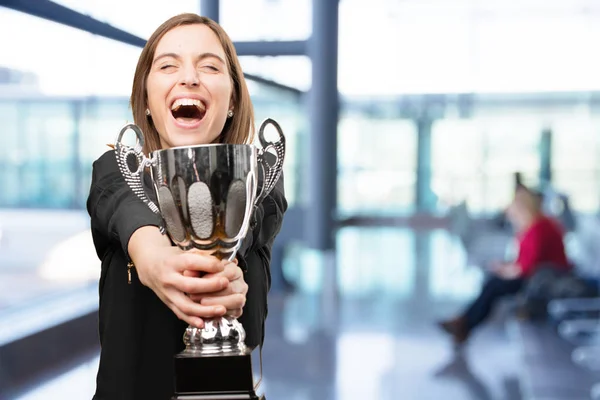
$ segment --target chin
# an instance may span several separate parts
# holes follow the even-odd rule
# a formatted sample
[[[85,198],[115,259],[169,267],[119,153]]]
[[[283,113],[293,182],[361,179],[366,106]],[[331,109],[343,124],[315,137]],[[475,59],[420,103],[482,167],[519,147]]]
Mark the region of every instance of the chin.
[[[171,141],[172,145],[172,147],[181,147],[206,144],[208,143],[204,140],[203,136],[197,135],[193,135],[195,136],[179,137],[176,138]]]
[[[171,128],[167,131],[171,133],[168,136],[171,147],[178,147],[196,145],[204,144],[208,143],[207,138],[206,132],[202,129],[181,129],[178,127],[169,127]]]

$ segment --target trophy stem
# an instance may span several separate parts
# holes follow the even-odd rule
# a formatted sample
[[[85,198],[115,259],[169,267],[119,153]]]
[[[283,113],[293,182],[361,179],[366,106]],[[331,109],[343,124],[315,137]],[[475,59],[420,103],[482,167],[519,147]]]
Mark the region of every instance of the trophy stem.
[[[201,329],[188,325],[183,338],[186,348],[181,354],[181,356],[197,357],[206,356],[215,356],[238,355],[248,354],[249,350],[244,342],[245,336],[245,332],[243,327],[236,318],[229,317],[219,317],[208,320],[205,320],[205,326]]]

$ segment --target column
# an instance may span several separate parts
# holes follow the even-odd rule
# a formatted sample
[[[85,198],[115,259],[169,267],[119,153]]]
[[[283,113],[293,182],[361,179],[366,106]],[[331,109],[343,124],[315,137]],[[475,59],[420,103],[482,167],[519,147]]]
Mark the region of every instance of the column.
[[[339,107],[337,80],[338,56],[338,0],[312,0],[312,35],[309,42],[308,52],[312,61],[312,84],[308,99],[308,113],[310,120],[310,129],[307,162],[307,174],[308,206],[306,210],[306,245],[316,250],[335,250],[335,213],[337,205],[337,130]]]
[[[219,7],[219,0],[200,0],[200,14],[213,20],[219,24],[219,16],[220,18],[219,12],[220,8]]]
[[[551,128],[547,128],[542,131],[540,143],[540,167],[539,178],[541,187],[551,184],[552,176],[552,161],[551,157],[552,151],[552,136],[553,134]]]
[[[434,194],[431,188],[432,165],[431,160],[431,131],[433,122],[431,118],[427,116],[421,116],[416,120],[417,126],[418,138],[417,149],[416,194],[416,206],[417,212],[428,212],[432,211],[435,205],[435,201]]]

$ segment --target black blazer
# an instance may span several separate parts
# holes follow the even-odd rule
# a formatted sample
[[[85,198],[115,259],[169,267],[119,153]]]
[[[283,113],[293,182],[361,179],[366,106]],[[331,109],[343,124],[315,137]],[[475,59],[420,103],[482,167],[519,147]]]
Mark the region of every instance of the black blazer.
[[[91,218],[91,230],[96,250],[101,262],[101,275],[99,283],[99,335],[101,347],[100,362],[94,399],[99,400],[169,399],[173,392],[173,356],[184,348],[182,340],[186,326],[151,290],[140,283],[133,269],[131,284],[128,283],[127,258],[128,241],[135,230],[148,225],[159,226],[160,220],[132,191],[125,182],[117,166],[114,151],[108,151],[93,163],[92,182],[86,208]],[[256,222],[246,237],[238,254],[240,265],[245,267],[244,277],[249,287],[243,316],[239,319],[246,331],[246,344],[253,347],[262,343],[264,338],[264,325],[267,314],[267,296],[270,286],[270,264],[272,244],[281,227],[283,216],[287,208],[282,177],[273,190],[256,210]]]

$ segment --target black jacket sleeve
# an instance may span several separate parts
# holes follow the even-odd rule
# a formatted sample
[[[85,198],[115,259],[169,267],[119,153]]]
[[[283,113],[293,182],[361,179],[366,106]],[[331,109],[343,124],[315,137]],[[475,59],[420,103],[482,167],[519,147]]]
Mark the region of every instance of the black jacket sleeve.
[[[160,226],[161,220],[159,216],[151,211],[134,193],[128,186],[119,170],[116,160],[115,153],[112,149],[106,152],[97,160],[93,164],[91,187],[87,202],[87,209],[91,219],[91,229],[97,254],[101,259],[113,241],[119,244],[125,255],[128,255],[128,245],[131,235],[138,229],[144,226]]]
[[[268,270],[270,262],[272,245],[282,226],[284,213],[286,212],[288,205],[284,193],[284,180],[283,173],[273,189],[257,207],[253,218],[252,229],[245,238],[238,253],[238,258],[243,268],[247,270],[246,259],[249,253],[259,251],[266,259],[264,264],[269,282],[270,288],[270,271]]]
[[[252,231],[246,236],[237,256],[240,265],[245,270],[244,275],[245,280],[248,285],[247,301],[240,320],[246,331],[246,344],[251,347],[264,344],[264,325],[268,312],[267,296],[271,285],[271,274],[270,270],[272,245],[281,228],[284,214],[287,209],[287,203],[284,193],[283,174],[273,189],[258,206],[253,217],[254,221]]]

